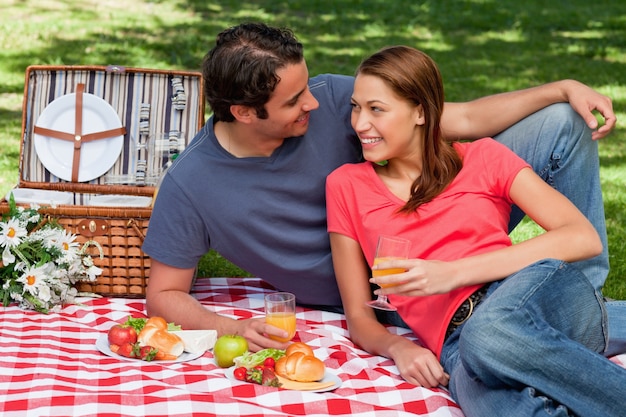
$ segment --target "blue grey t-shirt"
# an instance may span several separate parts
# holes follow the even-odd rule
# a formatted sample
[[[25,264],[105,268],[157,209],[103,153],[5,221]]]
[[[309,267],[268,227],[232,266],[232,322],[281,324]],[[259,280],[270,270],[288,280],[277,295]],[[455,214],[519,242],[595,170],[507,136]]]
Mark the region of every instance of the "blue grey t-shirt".
[[[334,274],[326,225],[325,186],[326,175],[342,164],[361,160],[361,147],[350,125],[350,98],[353,88],[353,77],[334,75],[321,75],[310,79],[309,88],[321,106],[311,113],[309,128],[304,136],[289,138],[269,157],[235,158],[220,146],[214,133],[212,117],[169,169],[162,183],[153,211],[143,249],[148,255],[162,263],[181,268],[193,268],[209,249],[213,249],[236,265],[270,283],[278,289],[295,293],[299,303],[340,307],[341,301]]]

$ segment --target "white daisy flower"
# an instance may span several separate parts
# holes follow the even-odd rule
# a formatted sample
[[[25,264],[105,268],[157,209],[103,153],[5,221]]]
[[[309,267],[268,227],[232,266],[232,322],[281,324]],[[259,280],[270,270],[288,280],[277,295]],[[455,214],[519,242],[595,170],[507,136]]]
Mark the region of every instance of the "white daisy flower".
[[[14,255],[11,251],[9,247],[10,246],[5,246],[5,247],[2,254],[2,263],[5,265],[9,265],[16,261],[14,260],[16,259]]]
[[[91,266],[87,268],[86,273],[87,276],[90,281],[95,281],[98,275],[100,275],[103,271],[102,269],[92,264]]]
[[[34,267],[28,267],[21,276],[16,279],[16,281],[22,283],[24,288],[23,293],[27,292],[37,297],[42,287],[48,287],[47,281],[50,270],[50,263],[47,263],[42,266]]]
[[[12,218],[5,222],[0,222],[0,246],[9,247],[13,247],[17,246],[21,243],[23,238],[27,236],[28,233],[26,228],[22,226],[19,220]]]
[[[58,264],[65,263],[71,263],[80,256],[79,251],[79,242],[76,241],[77,236],[69,233],[65,229],[60,229],[60,232],[57,236],[56,246],[60,249],[62,254],[59,260]]]
[[[10,295],[13,300],[17,302],[21,302],[23,299],[22,294],[18,293],[11,292]]]
[[[38,289],[38,294],[37,294],[39,299],[46,303],[51,300],[51,292],[50,288],[46,285],[40,285]]]
[[[91,256],[81,251],[76,236],[71,234],[54,222],[41,223],[41,215],[37,212],[38,206],[33,206],[29,209],[17,206],[11,201],[10,220],[0,221],[0,249],[2,253],[2,263],[0,269],[8,272],[0,287],[0,298],[4,300],[5,307],[10,302],[17,302],[21,308],[34,310],[45,313],[61,311],[64,304],[73,303],[77,293],[74,284],[81,280],[94,281],[103,271],[94,265]]]

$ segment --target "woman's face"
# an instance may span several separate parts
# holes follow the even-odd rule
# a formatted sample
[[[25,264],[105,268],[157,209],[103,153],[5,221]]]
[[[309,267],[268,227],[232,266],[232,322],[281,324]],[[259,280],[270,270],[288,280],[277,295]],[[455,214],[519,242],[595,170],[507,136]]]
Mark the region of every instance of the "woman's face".
[[[421,127],[424,123],[423,111],[421,106],[416,106],[401,98],[381,79],[375,76],[359,74],[356,78],[351,102],[352,106],[351,123],[361,142],[365,159],[375,162],[397,158],[408,157],[416,152],[420,153],[422,145],[422,131]]]

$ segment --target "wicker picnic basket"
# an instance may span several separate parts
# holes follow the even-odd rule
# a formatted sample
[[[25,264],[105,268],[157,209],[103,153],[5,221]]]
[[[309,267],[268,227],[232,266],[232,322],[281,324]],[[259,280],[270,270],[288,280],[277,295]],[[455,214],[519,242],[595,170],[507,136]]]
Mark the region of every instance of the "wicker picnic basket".
[[[103,271],[95,283],[80,283],[77,290],[109,296],[133,298],[144,298],[150,267],[150,259],[141,249],[152,211],[151,204],[158,179],[175,156],[187,145],[204,123],[204,99],[201,74],[197,72],[157,70],[111,66],[29,66],[26,71],[18,184],[11,192],[15,195],[44,193],[61,194],[65,199],[60,204],[39,202],[41,212],[47,220],[55,219],[69,232],[77,235],[77,242],[86,246],[94,261]],[[6,213],[10,208],[5,197],[0,203],[0,213]],[[101,113],[114,112],[118,117],[101,117]],[[28,199],[17,203],[26,204]]]

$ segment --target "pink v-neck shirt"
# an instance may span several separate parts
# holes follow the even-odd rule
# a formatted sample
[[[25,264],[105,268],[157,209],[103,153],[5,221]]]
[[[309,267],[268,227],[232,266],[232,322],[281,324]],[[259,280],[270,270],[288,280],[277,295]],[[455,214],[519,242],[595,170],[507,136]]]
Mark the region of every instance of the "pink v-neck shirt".
[[[409,215],[396,213],[406,202],[393,195],[376,174],[371,162],[343,165],[328,176],[326,185],[327,201],[328,231],[348,236],[359,243],[370,267],[373,263],[377,239],[380,234],[404,237],[412,241],[410,257],[435,260],[448,261],[492,251],[512,244],[508,234],[508,225],[512,203],[509,193],[512,182],[521,169],[530,166],[507,148],[489,137],[474,142],[453,144],[463,159],[463,167],[451,184],[438,196]],[[422,297],[390,296],[390,301],[398,308],[398,312],[424,345],[439,357],[444,340],[446,329],[454,313],[466,298],[481,285],[456,289],[446,294]]]

